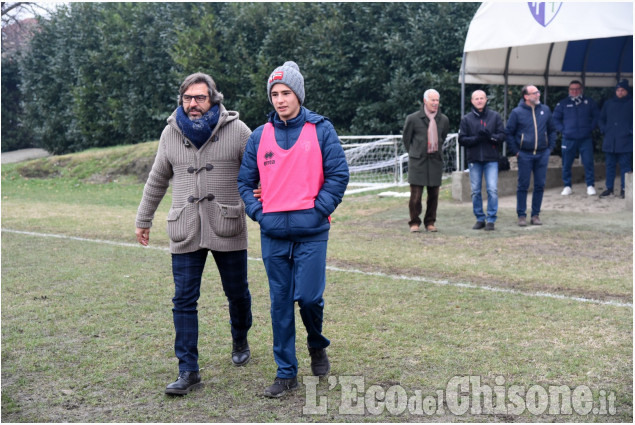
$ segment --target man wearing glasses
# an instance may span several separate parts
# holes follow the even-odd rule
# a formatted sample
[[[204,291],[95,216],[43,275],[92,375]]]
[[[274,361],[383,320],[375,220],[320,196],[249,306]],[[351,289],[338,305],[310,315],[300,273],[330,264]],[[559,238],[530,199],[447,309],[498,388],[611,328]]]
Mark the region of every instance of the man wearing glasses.
[[[532,174],[533,172],[533,191],[531,209],[531,225],[541,225],[540,214],[549,157],[555,146],[556,136],[556,131],[550,109],[546,105],[540,104],[540,92],[534,85],[523,86],[522,97],[517,107],[512,110],[505,131],[508,144],[511,153],[517,156],[518,171],[517,204],[518,225],[522,227],[527,225],[526,215],[527,194]]]
[[[175,292],[173,300],[173,318],[175,330],[175,354],[179,362],[179,375],[176,381],[167,385],[165,393],[183,395],[202,386],[198,360],[198,327],[197,304],[200,293],[201,278],[209,250],[211,251],[219,273],[224,292],[228,300],[232,340],[232,363],[237,366],[245,366],[251,357],[246,335],[252,324],[251,301],[247,278],[247,233],[244,206],[238,191],[237,178],[246,144],[251,132],[235,111],[227,111],[222,103],[223,98],[210,75],[196,73],[187,77],[180,87],[179,106],[169,118],[160,139],[157,154],[146,184],[136,218],[136,235],[138,242],[144,246],[148,246],[150,229],[157,208],[172,179],[172,204],[167,216],[167,232],[169,237]]]

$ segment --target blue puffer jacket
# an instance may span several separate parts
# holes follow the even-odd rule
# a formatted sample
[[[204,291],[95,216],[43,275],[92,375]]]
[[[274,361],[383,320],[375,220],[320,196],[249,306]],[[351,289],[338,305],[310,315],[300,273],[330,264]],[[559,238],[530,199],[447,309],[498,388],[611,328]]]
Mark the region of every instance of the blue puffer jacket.
[[[599,126],[604,136],[602,151],[612,153],[622,153],[633,152],[633,99],[630,95],[623,98],[615,97],[605,102],[600,115]]]
[[[586,97],[582,97],[582,102],[576,105],[570,96],[559,102],[554,109],[553,116],[555,127],[566,139],[586,139],[590,137],[592,132],[598,124],[599,115],[600,111],[596,103],[591,99]]]
[[[548,149],[551,153],[555,147],[556,137],[556,130],[549,107],[543,104],[539,104],[533,109],[529,106],[521,99],[517,107],[513,109],[508,119],[505,131],[509,150],[512,155],[516,155],[520,150],[527,151],[534,153]]]
[[[330,227],[329,217],[342,200],[349,180],[349,170],[341,144],[333,126],[328,119],[301,106],[300,114],[295,118],[286,122],[282,121],[275,112],[270,113],[268,121],[274,125],[276,141],[281,148],[289,149],[296,143],[305,122],[315,124],[323,161],[324,182],[315,201],[315,208],[304,210],[263,213],[261,202],[253,196],[253,190],[259,186],[260,178],[257,161],[257,154],[264,125],[259,127],[251,134],[246,147],[238,177],[238,189],[246,207],[246,212],[249,217],[260,224],[261,232],[272,238],[288,239],[297,242],[327,240]]]

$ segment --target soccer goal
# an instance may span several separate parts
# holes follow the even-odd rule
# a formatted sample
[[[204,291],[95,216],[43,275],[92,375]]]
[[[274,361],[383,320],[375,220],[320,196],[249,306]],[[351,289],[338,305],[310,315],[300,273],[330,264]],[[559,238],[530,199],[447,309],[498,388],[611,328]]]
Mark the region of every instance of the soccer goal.
[[[405,151],[400,135],[379,135],[377,136],[340,136],[350,172],[350,180],[346,194],[352,194],[367,191],[407,185],[408,155]],[[444,173],[449,174],[460,167],[457,162],[458,140],[458,134],[449,134],[442,145],[442,149],[444,161]]]

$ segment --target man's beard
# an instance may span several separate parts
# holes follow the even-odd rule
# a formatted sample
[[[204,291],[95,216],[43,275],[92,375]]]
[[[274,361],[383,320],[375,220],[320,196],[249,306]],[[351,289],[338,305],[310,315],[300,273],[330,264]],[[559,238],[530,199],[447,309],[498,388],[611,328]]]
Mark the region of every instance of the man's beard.
[[[186,112],[187,115],[189,119],[193,121],[201,118],[203,114],[201,110],[196,107],[190,107]],[[200,117],[196,118],[192,117],[191,114],[192,111],[195,111],[199,113],[200,115]]]

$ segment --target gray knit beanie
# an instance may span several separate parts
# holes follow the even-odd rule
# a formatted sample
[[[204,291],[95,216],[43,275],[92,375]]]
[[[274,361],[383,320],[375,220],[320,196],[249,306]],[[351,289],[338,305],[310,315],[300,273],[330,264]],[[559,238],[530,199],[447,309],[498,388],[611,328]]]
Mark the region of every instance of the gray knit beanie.
[[[271,103],[271,89],[273,85],[280,83],[287,85],[296,95],[300,102],[301,106],[304,102],[305,95],[304,84],[304,79],[301,73],[300,73],[298,65],[292,61],[288,61],[274,70],[269,77],[267,85],[267,92],[270,103]]]

